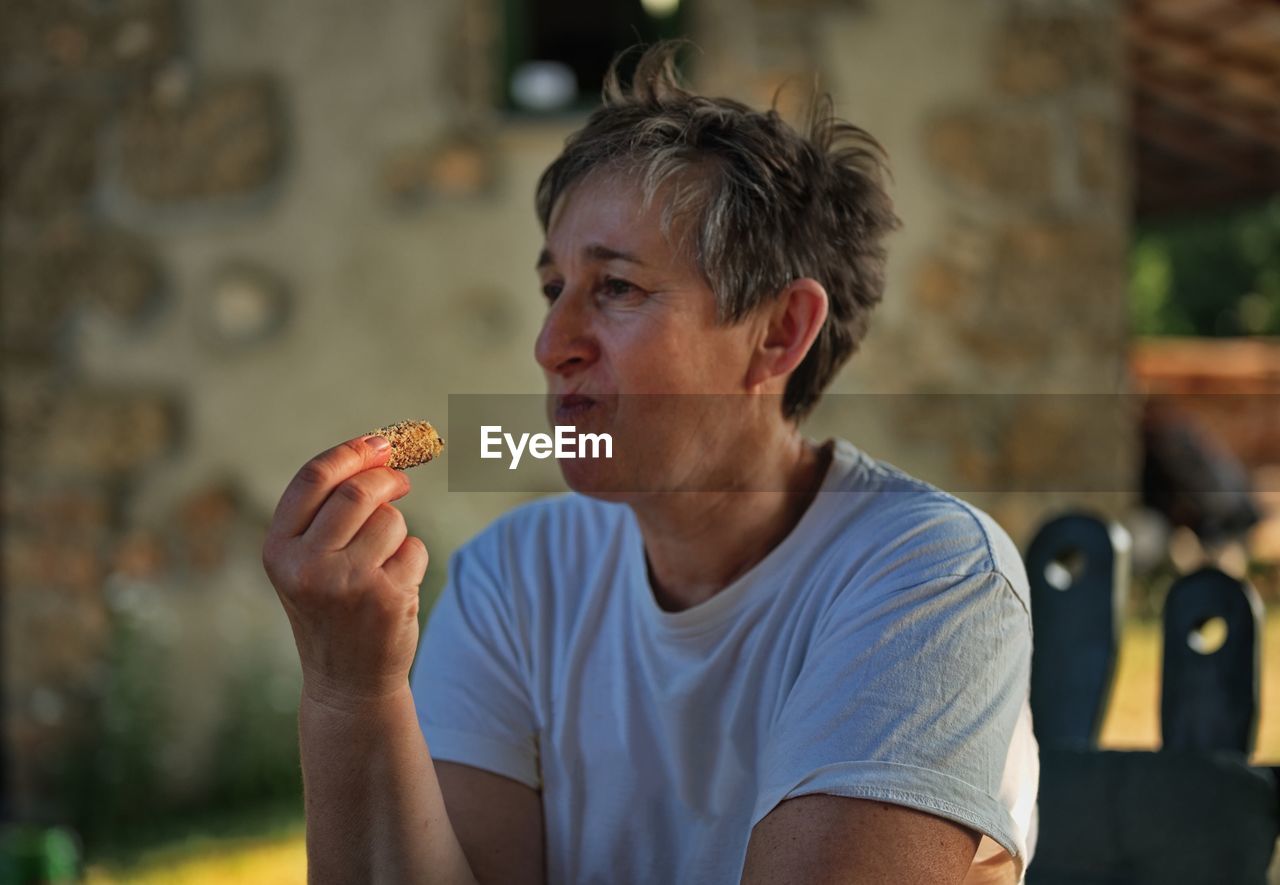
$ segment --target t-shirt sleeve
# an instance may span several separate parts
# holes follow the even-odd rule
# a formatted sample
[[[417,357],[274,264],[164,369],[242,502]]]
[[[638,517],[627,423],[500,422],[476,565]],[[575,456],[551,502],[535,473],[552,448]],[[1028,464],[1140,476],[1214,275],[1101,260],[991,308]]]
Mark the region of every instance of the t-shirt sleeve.
[[[536,789],[541,789],[536,720],[528,686],[528,661],[511,594],[479,556],[464,547],[451,556],[447,584],[429,616],[410,679],[420,725],[433,759],[463,763],[514,779]]]
[[[821,625],[766,741],[761,768],[761,786],[751,822],[753,826],[783,800],[815,793],[879,800],[908,806],[960,822],[991,837],[1016,856],[1015,825],[1000,797],[1002,774],[1029,685],[1031,641],[1030,613],[1003,574],[988,572],[936,577],[912,586],[885,590],[875,587],[846,588]]]

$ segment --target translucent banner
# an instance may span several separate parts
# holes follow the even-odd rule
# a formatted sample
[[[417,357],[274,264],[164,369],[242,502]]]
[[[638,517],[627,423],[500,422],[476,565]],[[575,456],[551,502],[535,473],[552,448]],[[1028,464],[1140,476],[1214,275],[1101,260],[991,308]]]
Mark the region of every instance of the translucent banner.
[[[1155,483],[1179,494],[1242,492],[1252,481],[1249,466],[1271,452],[1280,460],[1280,397],[1267,395],[1009,394],[912,394],[908,395],[827,395],[801,426],[802,435],[817,442],[836,436],[916,477],[953,492],[1139,492]],[[757,428],[777,426],[766,413],[782,414],[782,398],[744,395],[632,395],[547,397],[543,395],[461,394],[449,396],[447,464],[450,491],[555,492],[569,488],[592,494],[718,491],[785,491],[781,466],[794,446],[785,432],[769,435]]]

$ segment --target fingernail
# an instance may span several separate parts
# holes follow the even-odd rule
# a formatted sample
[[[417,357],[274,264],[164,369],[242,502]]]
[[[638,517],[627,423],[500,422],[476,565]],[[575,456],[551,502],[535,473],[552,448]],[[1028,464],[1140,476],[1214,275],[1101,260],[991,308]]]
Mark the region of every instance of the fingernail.
[[[390,448],[390,443],[386,438],[375,435],[364,437],[363,441],[374,453],[379,454]]]

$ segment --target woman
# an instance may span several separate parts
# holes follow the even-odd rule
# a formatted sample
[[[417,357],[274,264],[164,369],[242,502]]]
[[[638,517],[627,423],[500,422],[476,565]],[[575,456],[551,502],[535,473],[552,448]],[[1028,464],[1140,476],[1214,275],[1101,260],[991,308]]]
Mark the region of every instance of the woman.
[[[872,459],[841,438],[820,444],[803,438],[797,426],[859,343],[883,288],[884,236],[896,226],[875,142],[818,104],[806,136],[770,114],[688,92],[676,80],[670,45],[647,52],[629,89],[610,77],[604,103],[540,179],[537,207],[547,240],[536,266],[549,307],[534,353],[547,378],[553,422],[612,434],[615,457],[560,462],[573,493],[515,509],[455,553],[415,667],[417,593],[428,555],[390,503],[410,489],[379,439],[352,440],[309,461],[282,496],[263,558],[293,625],[305,674],[300,719],[312,881],[405,882],[1018,882],[1032,849],[1038,760],[1027,707],[1030,649],[1026,578],[1013,543],[984,513]]]

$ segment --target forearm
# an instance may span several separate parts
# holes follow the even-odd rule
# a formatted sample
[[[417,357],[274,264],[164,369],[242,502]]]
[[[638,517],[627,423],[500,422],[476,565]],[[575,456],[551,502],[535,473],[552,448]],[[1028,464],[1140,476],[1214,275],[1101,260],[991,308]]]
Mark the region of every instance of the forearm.
[[[352,704],[331,702],[304,689],[298,717],[307,827],[306,841],[309,885],[420,883],[424,885],[477,885],[449,820],[429,752],[418,723],[412,697],[407,684],[403,690],[383,700]]]

